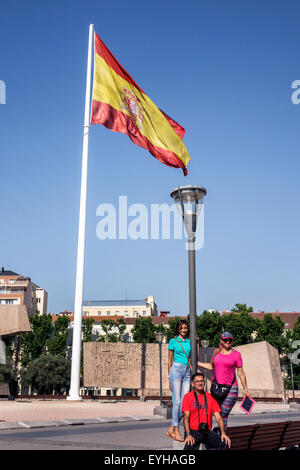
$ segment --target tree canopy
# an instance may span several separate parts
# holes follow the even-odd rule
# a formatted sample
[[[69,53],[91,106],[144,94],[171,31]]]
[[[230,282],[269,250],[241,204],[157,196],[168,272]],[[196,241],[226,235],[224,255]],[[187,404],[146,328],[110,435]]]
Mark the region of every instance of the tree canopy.
[[[53,393],[60,394],[62,390],[69,386],[70,380],[70,374],[71,366],[70,361],[60,355],[42,354],[40,357],[32,361],[24,371],[23,369],[22,378],[22,382],[26,385],[30,385],[37,390],[38,394],[51,394]]]

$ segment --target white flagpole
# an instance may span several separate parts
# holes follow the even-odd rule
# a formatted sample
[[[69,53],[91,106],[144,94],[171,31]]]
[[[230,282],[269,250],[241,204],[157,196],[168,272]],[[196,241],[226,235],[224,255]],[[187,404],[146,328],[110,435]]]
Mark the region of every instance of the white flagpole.
[[[90,24],[89,31],[88,58],[87,65],[86,91],[84,125],[82,159],[81,189],[80,200],[79,224],[78,241],[77,260],[76,283],[75,294],[74,317],[72,352],[71,379],[69,395],[66,399],[76,401],[83,399],[79,395],[80,387],[80,373],[81,351],[82,308],[83,288],[84,264],[85,239],[86,217],[87,181],[88,157],[88,151],[90,120],[91,82],[92,62],[92,53],[94,25]]]

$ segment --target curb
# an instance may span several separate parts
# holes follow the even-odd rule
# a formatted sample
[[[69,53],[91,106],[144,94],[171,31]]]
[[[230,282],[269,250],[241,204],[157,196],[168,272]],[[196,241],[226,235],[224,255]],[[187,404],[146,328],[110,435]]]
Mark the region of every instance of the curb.
[[[260,410],[254,411],[250,414],[253,415],[260,414],[264,414],[287,413],[291,411],[290,409],[282,410],[277,410],[279,409],[274,410],[270,409],[271,410]],[[243,416],[247,413],[242,412],[231,412],[230,415],[233,416]]]
[[[137,416],[113,417],[104,417],[85,419],[75,419],[69,418],[61,419],[54,421],[24,421],[26,420],[15,422],[0,422],[0,430],[23,429],[41,428],[52,427],[70,426],[94,424],[102,424],[113,423],[141,421],[160,420],[164,420],[165,418],[161,416],[155,415],[151,416]]]

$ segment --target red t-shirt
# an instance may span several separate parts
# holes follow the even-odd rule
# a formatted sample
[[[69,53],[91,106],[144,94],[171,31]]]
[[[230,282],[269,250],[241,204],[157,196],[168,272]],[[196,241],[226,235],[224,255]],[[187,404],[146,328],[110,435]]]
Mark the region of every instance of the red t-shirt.
[[[199,430],[199,422],[206,423],[207,421],[205,406],[204,394],[197,394],[199,403],[199,416],[198,413],[197,403],[195,398],[194,391],[187,393],[184,397],[182,405],[182,412],[186,411],[190,411],[190,430]],[[216,412],[221,412],[221,409],[217,402],[211,395],[211,394],[206,392],[208,421],[209,431],[212,427],[212,414]]]

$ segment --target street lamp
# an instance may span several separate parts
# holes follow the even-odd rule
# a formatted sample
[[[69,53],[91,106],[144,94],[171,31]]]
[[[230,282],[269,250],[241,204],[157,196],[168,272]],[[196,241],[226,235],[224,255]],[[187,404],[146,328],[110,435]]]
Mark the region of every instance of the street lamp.
[[[283,363],[282,366],[283,381],[284,391],[284,396],[282,402],[287,405],[288,401],[286,394],[285,380],[288,373],[288,367],[286,363]]]
[[[201,340],[201,344],[204,349],[205,355],[205,357],[204,362],[207,363],[207,349],[209,345],[209,341],[207,340]],[[207,392],[207,369],[205,369],[205,389]]]
[[[195,257],[195,244],[197,220],[199,213],[201,202],[207,193],[206,189],[202,187],[189,185],[176,188],[170,194],[176,204],[179,212],[183,219],[188,238],[188,251],[189,273],[189,303],[191,354],[192,373],[195,373],[197,364],[196,339],[196,280]]]
[[[290,362],[291,372],[292,388],[293,398],[293,402],[295,402],[295,398],[294,383],[293,368],[293,364],[292,359],[293,355],[292,353],[288,353],[287,356]]]
[[[160,406],[163,407],[162,396],[162,342],[164,337],[164,333],[162,332],[156,332],[155,334],[157,342],[158,342],[159,346],[159,355],[160,373]]]

